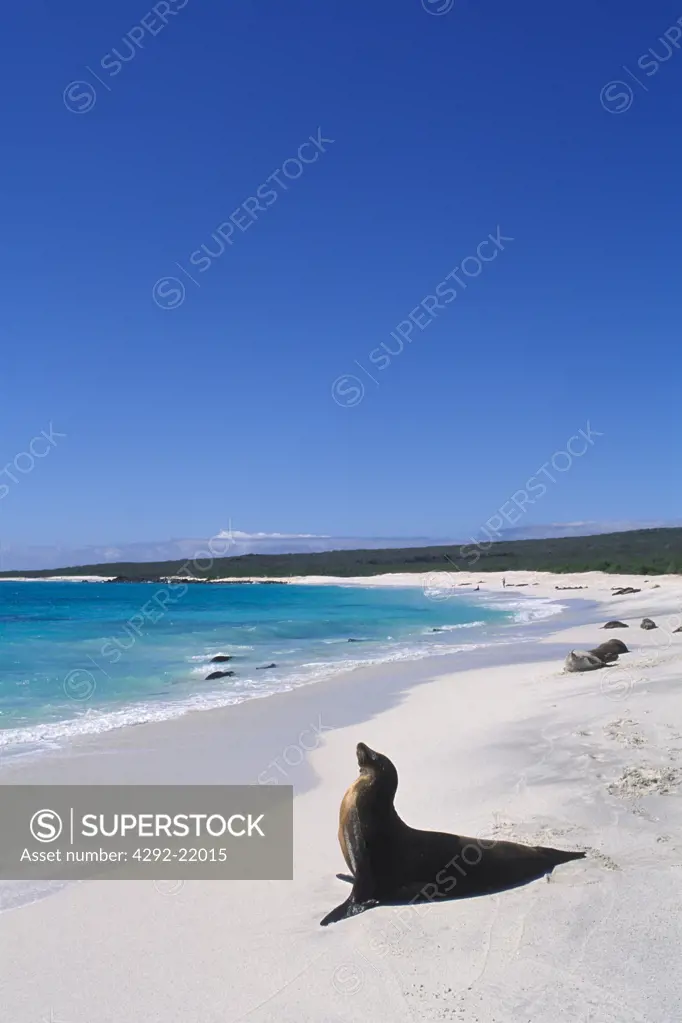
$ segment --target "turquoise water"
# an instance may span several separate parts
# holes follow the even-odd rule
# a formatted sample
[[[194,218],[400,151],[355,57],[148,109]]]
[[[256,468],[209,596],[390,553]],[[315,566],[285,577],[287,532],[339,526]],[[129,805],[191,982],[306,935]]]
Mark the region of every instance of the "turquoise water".
[[[73,735],[99,732],[130,723],[173,717],[192,709],[222,706],[300,686],[358,665],[452,652],[504,639],[501,628],[551,613],[555,607],[543,601],[506,602],[481,595],[433,600],[416,587],[411,589],[278,585],[191,585],[82,583],[74,582],[0,582],[0,752],[53,747]],[[211,682],[204,680],[211,670],[232,669],[236,675]],[[231,655],[230,663],[210,664],[211,657],[219,653]]]

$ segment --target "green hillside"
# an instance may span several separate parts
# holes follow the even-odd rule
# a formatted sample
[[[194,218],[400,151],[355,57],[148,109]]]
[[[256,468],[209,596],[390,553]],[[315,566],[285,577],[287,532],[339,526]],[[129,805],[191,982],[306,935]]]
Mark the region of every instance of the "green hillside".
[[[76,566],[55,570],[0,573],[0,577],[24,576],[38,578],[53,575],[99,575],[124,577],[133,580],[153,580],[170,575],[183,575],[203,579],[222,577],[272,576],[283,577],[305,575],[366,576],[388,572],[469,571],[473,572],[530,570],[558,572],[597,571],[651,575],[669,573],[682,574],[682,528],[660,528],[581,537],[504,541],[478,548],[471,544],[415,548],[343,551],[270,555],[251,554],[237,557],[205,558],[205,551],[196,553],[200,560],[172,561],[149,563],[110,563]]]

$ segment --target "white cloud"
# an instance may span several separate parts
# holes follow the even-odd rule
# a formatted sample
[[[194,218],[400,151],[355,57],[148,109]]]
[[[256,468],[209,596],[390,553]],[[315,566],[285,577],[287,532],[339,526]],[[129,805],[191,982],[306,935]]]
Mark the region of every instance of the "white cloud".
[[[216,536],[217,539],[230,538],[240,541],[248,541],[290,539],[332,539],[327,534],[308,534],[284,533],[274,532],[272,533],[260,532],[251,533],[238,530],[231,530],[221,530]]]

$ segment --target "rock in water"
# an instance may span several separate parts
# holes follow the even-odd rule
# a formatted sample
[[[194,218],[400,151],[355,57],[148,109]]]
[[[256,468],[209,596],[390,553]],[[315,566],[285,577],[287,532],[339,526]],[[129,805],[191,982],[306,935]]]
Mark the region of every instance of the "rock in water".
[[[210,658],[210,663],[219,663],[226,662],[232,659],[232,655],[218,654]]]
[[[655,622],[649,618],[644,618],[641,623],[641,628],[647,630],[656,629],[657,627]]]
[[[625,623],[620,621],[614,620],[606,623],[603,627],[605,629],[621,628],[625,628],[630,627]]]
[[[232,671],[215,671],[207,675],[205,679],[206,681],[218,679],[218,678],[234,676],[236,672]]]
[[[565,662],[565,670],[569,672],[578,672],[594,670],[605,666],[605,662],[599,657],[589,651],[583,650],[573,650],[567,656]]]

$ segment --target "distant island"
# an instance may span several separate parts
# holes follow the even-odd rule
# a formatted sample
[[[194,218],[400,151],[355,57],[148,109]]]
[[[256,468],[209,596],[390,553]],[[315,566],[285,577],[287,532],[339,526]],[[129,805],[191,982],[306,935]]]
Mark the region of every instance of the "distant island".
[[[211,558],[204,547],[193,559],[153,562],[104,563],[43,570],[2,572],[0,578],[44,578],[52,576],[108,576],[120,581],[155,581],[172,576],[183,576],[205,581],[223,578],[323,576],[353,577],[393,573],[444,571],[486,572],[543,571],[558,573],[597,571],[616,574],[638,574],[643,575],[682,574],[682,528],[656,528],[589,536],[507,541],[413,548],[353,550],[267,555],[256,554]]]

